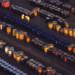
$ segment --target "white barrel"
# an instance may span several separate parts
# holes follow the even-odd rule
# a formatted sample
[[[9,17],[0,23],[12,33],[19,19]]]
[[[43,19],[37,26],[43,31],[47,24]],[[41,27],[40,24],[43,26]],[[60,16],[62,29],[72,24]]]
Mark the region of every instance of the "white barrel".
[[[14,47],[10,47],[10,51],[11,49],[13,53],[14,51]]]
[[[5,49],[5,54],[8,54],[9,46],[6,46]]]

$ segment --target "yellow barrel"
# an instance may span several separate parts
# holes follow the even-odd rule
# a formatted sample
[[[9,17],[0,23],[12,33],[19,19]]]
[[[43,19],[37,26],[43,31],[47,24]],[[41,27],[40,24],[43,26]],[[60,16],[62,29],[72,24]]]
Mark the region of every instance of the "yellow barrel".
[[[61,27],[60,25],[56,25],[56,31],[59,32]]]
[[[6,27],[6,30],[8,35],[11,34],[11,27]]]
[[[25,19],[29,22],[30,21],[30,17],[29,16],[25,16]]]
[[[36,10],[33,10],[34,14],[34,16],[37,16],[38,14]]]
[[[13,52],[13,58],[16,59],[17,52]]]
[[[23,54],[24,56],[24,52],[22,51],[18,51],[18,54],[22,56]]]
[[[24,36],[23,32],[21,33],[20,34],[20,40],[24,40]]]
[[[3,26],[4,25],[0,24],[0,30],[3,30]]]
[[[23,13],[21,16],[22,21],[23,20],[25,19],[25,15]]]
[[[72,50],[72,46],[68,46],[68,51],[71,52]]]
[[[11,56],[12,56],[12,50],[8,50],[8,55]]]
[[[20,37],[19,33],[20,34],[17,30],[16,35],[16,39],[19,39]]]
[[[48,24],[48,27],[51,31],[53,29],[53,25],[50,21]]]
[[[64,34],[67,35],[68,35],[68,28],[64,28]]]
[[[17,29],[13,29],[12,31],[12,35],[15,36],[16,36],[16,33]]]
[[[73,37],[75,37],[75,29],[73,29]]]
[[[46,44],[44,47],[44,52],[47,53],[49,48],[48,44],[47,46]]]
[[[54,30],[55,30],[57,23],[57,21],[53,21],[52,24],[53,22]]]
[[[72,29],[69,29],[69,36],[71,36],[72,38],[73,33]]]
[[[73,52],[75,55],[75,48],[73,48]]]
[[[21,56],[22,55],[17,54],[16,57],[16,61],[19,62],[20,62]]]

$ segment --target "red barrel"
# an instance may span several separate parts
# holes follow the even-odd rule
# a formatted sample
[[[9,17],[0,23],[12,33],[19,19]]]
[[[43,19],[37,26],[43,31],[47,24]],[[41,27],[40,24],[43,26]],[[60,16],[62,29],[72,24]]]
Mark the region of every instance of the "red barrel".
[[[1,6],[5,8],[9,8],[10,6],[10,1],[8,0],[3,0],[1,4]]]

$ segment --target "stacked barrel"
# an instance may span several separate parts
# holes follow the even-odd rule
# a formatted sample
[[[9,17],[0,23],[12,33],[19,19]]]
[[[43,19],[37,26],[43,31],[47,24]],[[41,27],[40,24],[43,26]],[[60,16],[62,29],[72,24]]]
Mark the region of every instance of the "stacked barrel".
[[[24,8],[17,5],[11,5],[11,7],[9,8],[13,9],[11,10],[19,14],[20,16],[21,14],[21,19],[23,20],[27,20],[29,23],[31,17],[32,18],[34,16],[34,12]]]
[[[59,75],[59,73],[54,69],[50,66],[47,66],[33,59],[31,59],[26,55],[25,55],[23,51],[15,51],[14,47],[5,46],[4,49],[5,54],[6,54],[11,57],[15,60],[18,62],[16,63],[19,63],[23,65],[25,64],[27,67],[31,69],[35,72],[37,73],[35,74],[42,75],[48,75],[48,73],[53,74]],[[11,52],[10,53],[10,51],[11,51]],[[44,71],[45,71],[45,72],[44,73]],[[24,74],[23,73],[23,75],[24,75]]]
[[[34,0],[30,0],[30,2],[32,5],[41,6],[39,7],[47,10],[53,13],[61,16],[66,18],[66,17],[70,16],[70,12],[67,10],[61,8],[55,5],[50,4],[45,2],[35,0],[34,2]]]
[[[1,23],[0,26],[0,30],[2,30],[7,31],[5,32],[9,35],[13,35],[11,36],[16,37],[17,40],[22,40],[20,41],[24,40],[28,43],[30,43],[30,39],[31,40],[27,33],[28,32],[25,32],[21,30],[16,29],[15,27],[9,24],[4,23],[6,24]]]
[[[75,44],[72,44],[68,46],[68,51],[73,53],[75,56]]]
[[[69,24],[65,22],[65,24],[63,24],[63,26],[59,24],[58,23],[57,21],[53,21],[48,23],[48,27],[51,31],[52,29],[58,31],[56,32],[63,33],[65,35],[67,35],[71,37],[75,37],[75,29],[69,28]]]
[[[57,58],[65,62],[67,62],[67,63],[72,63],[75,64],[74,58],[75,58],[73,54],[73,53],[75,53],[75,44],[72,44],[72,46],[68,46],[68,49],[67,49],[66,52],[63,51],[59,49],[55,48],[53,44],[48,44],[48,43],[46,43],[38,38],[35,38],[31,40],[32,45],[37,48],[39,48],[39,50],[40,50],[46,53],[47,54],[54,56]],[[71,51],[72,50],[73,52],[71,56],[67,50]],[[72,61],[72,58],[73,58],[73,61]],[[66,52],[68,52],[67,54]],[[73,49],[73,50],[72,50]],[[71,62],[70,62],[71,61]]]

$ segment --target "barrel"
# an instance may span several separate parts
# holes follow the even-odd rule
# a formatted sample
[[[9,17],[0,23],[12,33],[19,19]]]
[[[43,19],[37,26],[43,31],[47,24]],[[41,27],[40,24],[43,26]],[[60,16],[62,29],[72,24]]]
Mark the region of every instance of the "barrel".
[[[20,37],[19,33],[20,34],[17,30],[16,35],[16,36],[17,41]]]
[[[55,46],[52,44],[47,45],[50,47],[48,48],[53,48]]]
[[[0,30],[3,30],[3,24],[0,24]]]
[[[22,55],[20,61],[22,63],[27,61],[28,60],[28,56]]]
[[[42,72],[42,68],[38,67],[38,73],[41,74]]]
[[[73,29],[73,37],[75,37],[75,29]]]
[[[53,25],[50,21],[48,24],[48,27],[51,31],[53,29]]]
[[[11,49],[13,53],[14,51],[14,47],[10,47],[10,51]]]
[[[73,48],[73,54],[75,54],[75,48]]]
[[[16,33],[17,29],[13,29],[12,31],[12,35],[15,36],[16,36]]]
[[[74,15],[75,13],[75,8],[71,8],[71,11]]]
[[[73,36],[73,32],[72,29],[69,29],[69,36],[73,37],[71,36]]]
[[[9,46],[5,46],[5,54],[8,54]]]
[[[19,62],[20,62],[21,56],[22,55],[17,54],[16,57],[16,61]]]
[[[67,35],[68,35],[68,28],[64,28],[64,34]]]
[[[72,46],[68,46],[68,51],[71,52],[72,50]]]
[[[30,43],[30,37],[28,36],[25,37],[27,43]]]
[[[25,21],[26,19],[29,23],[30,20],[30,17],[29,16],[25,16]]]
[[[6,30],[8,35],[11,34],[11,27],[6,27]]]
[[[23,13],[21,16],[22,21],[23,20],[25,19],[25,15]]]
[[[34,16],[37,16],[38,14],[36,10],[33,10],[34,14]]]
[[[24,36],[28,35],[27,34],[27,32],[23,32]]]
[[[47,67],[46,70],[48,72],[50,72],[52,69],[52,67]]]
[[[22,56],[23,54],[24,56],[24,52],[22,51],[18,51],[17,53]]]
[[[12,52],[13,54],[12,50],[9,49],[8,51],[8,55],[11,56],[12,56]]]
[[[51,72],[52,74],[56,74],[56,70],[54,69],[52,69]]]
[[[56,31],[59,32],[61,27],[60,25],[56,25]]]
[[[69,24],[67,23],[65,23],[65,27],[68,28],[69,28]]]
[[[3,0],[1,6],[5,8],[9,8],[10,6],[10,1],[9,0],[5,0],[4,2]]]
[[[44,52],[47,53],[49,48],[48,44],[47,46],[46,44],[44,47]]]
[[[13,54],[13,58],[16,59],[16,54],[18,53],[14,51]]]
[[[60,33],[63,33],[64,31],[64,29],[62,28],[60,28]]]
[[[22,31],[20,34],[20,40],[24,40],[24,35]]]
[[[54,21],[52,22],[53,24],[54,30],[56,28],[57,22],[58,21]]]

